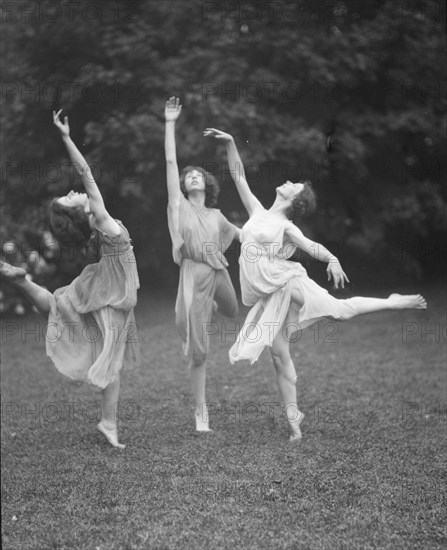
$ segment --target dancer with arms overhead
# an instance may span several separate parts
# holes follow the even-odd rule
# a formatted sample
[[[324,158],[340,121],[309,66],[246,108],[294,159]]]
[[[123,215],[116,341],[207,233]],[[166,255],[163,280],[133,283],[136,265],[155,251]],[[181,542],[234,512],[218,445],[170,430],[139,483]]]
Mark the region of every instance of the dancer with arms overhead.
[[[0,275],[18,288],[48,321],[46,350],[59,372],[72,379],[85,381],[101,391],[101,420],[97,427],[113,447],[124,448],[118,441],[117,430],[117,413],[120,385],[120,372],[124,363],[134,363],[138,361],[139,351],[134,313],[139,285],[136,262],[128,231],[120,221],[112,218],[106,209],[102,196],[85,159],[71,139],[68,118],[61,122],[60,112],[53,112],[53,121],[60,133],[76,171],[81,175],[86,193],[76,193],[72,191],[65,196],[54,199],[51,204],[50,219],[53,232],[62,244],[73,246],[85,246],[92,238],[98,248],[99,261],[86,266],[80,275],[74,279],[70,285],[57,289],[54,294],[27,279],[25,269],[12,266],[4,262],[0,262]]]
[[[195,399],[195,422],[197,431],[210,431],[205,397],[206,375],[206,362],[208,351],[208,335],[206,329],[212,318],[213,309],[216,305],[221,313],[228,317],[236,317],[238,310],[237,298],[227,270],[228,263],[224,253],[233,240],[239,236],[239,229],[228,221],[218,209],[214,208],[219,190],[217,182],[213,176],[202,168],[197,166],[188,166],[179,174],[176,155],[175,124],[183,109],[178,98],[171,97],[166,103],[165,110],[166,131],[165,136],[165,144],[168,196],[168,222],[173,248],[173,259],[180,267],[180,277],[175,309],[176,315],[176,324],[181,336],[185,355],[190,355],[189,365],[192,391]]]
[[[276,371],[278,387],[284,404],[291,432],[290,440],[299,440],[301,436],[300,423],[304,416],[297,407],[296,386],[296,373],[290,352],[290,340],[293,332],[306,327],[326,317],[342,321],[364,314],[386,310],[425,309],[427,304],[422,296],[392,294],[386,299],[360,297],[338,300],[308,277],[307,273],[302,264],[288,260],[298,247],[318,260],[327,263],[328,280],[332,279],[336,289],[349,282],[338,259],[322,245],[307,238],[298,227],[299,219],[316,208],[316,198],[310,182],[293,183],[289,181],[277,187],[275,203],[267,210],[251,191],[246,180],[241,160],[232,136],[217,129],[207,128],[203,134],[225,142],[229,168],[241,199],[249,215],[249,219],[241,231],[240,278],[243,304],[251,307],[242,331],[230,351],[230,361],[248,360],[252,363],[256,361],[264,348],[269,347]]]

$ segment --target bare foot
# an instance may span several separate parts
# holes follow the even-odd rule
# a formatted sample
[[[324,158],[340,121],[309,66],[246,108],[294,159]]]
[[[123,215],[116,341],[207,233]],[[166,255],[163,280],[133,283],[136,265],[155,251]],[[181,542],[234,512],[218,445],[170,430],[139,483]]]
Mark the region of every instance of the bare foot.
[[[125,445],[118,442],[117,430],[116,425],[106,426],[102,419],[101,422],[97,425],[97,429],[103,434],[111,445],[117,448],[124,449]]]
[[[396,293],[392,293],[388,298],[388,300],[392,309],[427,309],[427,303],[424,297],[420,295],[401,295]]]
[[[201,432],[209,432],[213,431],[209,428],[209,422],[208,420],[204,421],[202,413],[195,413],[195,417],[196,431]]]
[[[300,412],[300,416],[298,420],[294,423],[292,429],[292,433],[289,437],[289,441],[291,442],[300,441],[302,438],[302,434],[300,429],[300,425],[305,416],[304,413]]]
[[[16,282],[20,282],[25,279],[27,273],[25,269],[18,267],[13,266],[6,262],[0,261],[0,276],[12,283]]]

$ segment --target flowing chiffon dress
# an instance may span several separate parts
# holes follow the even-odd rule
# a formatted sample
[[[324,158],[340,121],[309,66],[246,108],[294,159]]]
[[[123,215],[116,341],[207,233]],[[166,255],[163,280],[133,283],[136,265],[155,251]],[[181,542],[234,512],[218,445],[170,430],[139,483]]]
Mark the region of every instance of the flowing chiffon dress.
[[[103,389],[116,379],[124,363],[135,364],[139,359],[139,346],[134,313],[139,285],[139,281],[136,262],[131,241],[127,230],[119,220],[115,220],[121,228],[121,233],[116,236],[109,236],[94,228],[94,241],[98,244],[99,261],[86,266],[79,276],[73,280],[70,285],[57,289],[52,296],[46,340],[46,350],[59,372],[72,379],[85,381],[99,388]]]
[[[287,327],[286,337],[326,317],[341,320],[349,318],[356,314],[356,308],[350,299],[338,300],[308,277],[307,272],[300,263],[289,260],[297,248],[295,244],[287,240],[286,229],[294,224],[290,221],[259,207],[241,230],[241,254],[239,259],[242,300],[244,304],[252,307],[236,340],[229,353],[231,363],[240,360],[248,360],[253,364],[266,346],[271,347],[276,336]],[[304,302],[301,308],[290,301],[294,287],[299,290],[303,298]]]
[[[206,328],[212,317],[213,303],[217,285],[223,285],[236,300],[235,292],[227,269],[228,263],[224,254],[236,235],[236,229],[218,209],[194,206],[182,194],[177,204],[168,203],[168,224],[172,242],[173,259],[180,267],[180,276],[175,308],[177,328],[182,339],[184,355],[191,353],[194,360],[198,362],[204,361],[207,355],[209,346]]]

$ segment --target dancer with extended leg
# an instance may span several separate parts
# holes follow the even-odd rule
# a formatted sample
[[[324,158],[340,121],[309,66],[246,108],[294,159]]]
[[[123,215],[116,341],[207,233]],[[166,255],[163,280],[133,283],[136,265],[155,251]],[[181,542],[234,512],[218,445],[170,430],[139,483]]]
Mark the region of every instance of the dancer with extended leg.
[[[231,135],[216,129],[209,128],[204,132],[204,136],[212,136],[226,143],[229,168],[242,201],[249,215],[249,220],[241,230],[240,277],[243,303],[252,307],[237,341],[230,350],[230,362],[247,359],[252,363],[257,360],[264,347],[269,346],[277,375],[277,381],[292,433],[291,440],[301,438],[300,424],[304,415],[298,409],[296,403],[296,373],[290,353],[290,337],[294,330],[302,329],[325,317],[341,320],[346,320],[358,315],[385,310],[414,309],[426,309],[426,302],[422,296],[392,294],[386,299],[359,297],[341,300],[335,298],[309,278],[306,271],[300,263],[288,261],[298,247],[318,260],[328,263],[328,280],[333,279],[336,288],[349,281],[340,264],[339,260],[323,246],[308,239],[295,224],[306,213],[315,208],[316,200],[310,183],[293,183],[289,181],[276,188],[276,199],[270,209],[265,209],[249,188],[234,140]],[[256,338],[252,334],[256,329]]]
[[[124,448],[118,441],[117,430],[117,412],[120,383],[120,372],[124,362],[136,363],[139,353],[133,308],[136,304],[139,282],[135,258],[128,231],[119,220],[113,219],[105,208],[102,196],[85,159],[71,139],[67,117],[61,123],[60,112],[53,112],[53,121],[59,130],[74,167],[81,176],[86,193],[76,193],[72,191],[66,196],[54,199],[51,204],[51,222],[53,233],[65,245],[85,246],[92,236],[98,247],[99,261],[85,267],[81,274],[68,286],[56,290],[54,294],[28,280],[24,269],[12,266],[4,262],[0,262],[0,275],[18,288],[48,321],[46,349],[59,372],[72,379],[86,381],[101,390],[102,406],[102,417],[97,427],[113,447]]]
[[[205,396],[206,374],[206,361],[208,350],[208,336],[206,328],[211,321],[214,303],[223,315],[230,317],[236,316],[238,311],[237,298],[227,270],[228,263],[224,253],[234,238],[239,237],[239,229],[228,221],[219,210],[214,208],[219,190],[218,185],[214,177],[200,167],[188,166],[179,174],[177,163],[175,136],[175,123],[180,115],[182,109],[178,98],[171,97],[166,103],[165,112],[166,127],[165,144],[168,196],[168,221],[173,247],[173,259],[180,267],[180,277],[176,305],[176,324],[183,340],[184,353],[191,356],[189,364],[192,390],[195,400],[195,419],[197,431],[209,431],[208,415]]]

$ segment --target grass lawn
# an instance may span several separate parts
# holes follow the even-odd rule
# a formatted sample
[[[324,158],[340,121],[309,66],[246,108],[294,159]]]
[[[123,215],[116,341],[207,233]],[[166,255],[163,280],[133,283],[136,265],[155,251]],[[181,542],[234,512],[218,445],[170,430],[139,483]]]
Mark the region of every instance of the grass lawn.
[[[213,433],[196,436],[186,365],[173,322],[174,295],[141,295],[137,310],[143,359],[141,366],[122,375],[120,438],[128,446],[123,452],[112,448],[94,427],[98,420],[99,396],[84,384],[68,381],[55,371],[45,353],[44,338],[32,332],[44,325],[37,315],[4,319],[2,329],[2,536],[4,549],[232,549],[433,549],[446,547],[446,353],[445,293],[441,287],[424,290],[430,306],[427,312],[386,312],[340,324],[325,322],[305,330],[292,348],[298,375],[299,406],[307,416],[302,424],[303,442],[290,445],[269,354],[264,352],[256,366],[230,366],[226,355],[233,339],[234,323],[217,320],[220,331],[212,336],[208,375],[208,396]]]

